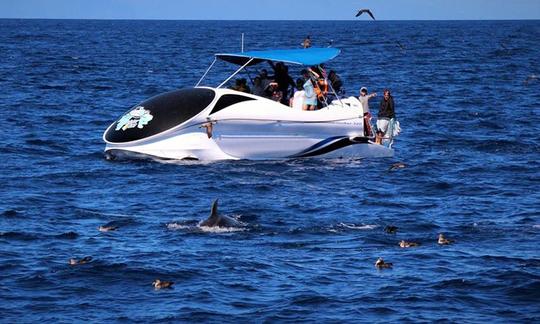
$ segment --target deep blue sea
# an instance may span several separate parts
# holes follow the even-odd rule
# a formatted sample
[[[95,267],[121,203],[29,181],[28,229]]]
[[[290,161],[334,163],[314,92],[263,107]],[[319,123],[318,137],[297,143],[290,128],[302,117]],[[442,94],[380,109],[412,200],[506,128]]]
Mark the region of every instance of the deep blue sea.
[[[3,113],[0,132],[0,323],[48,322],[281,322],[540,322],[540,21],[412,21],[408,22],[360,21],[140,21],[0,20],[0,103]],[[343,53],[327,65],[342,77],[349,95],[356,95],[362,85],[380,94],[386,86],[392,89],[403,132],[396,141],[394,159],[311,159],[282,161],[170,162],[144,161],[109,161],[104,158],[102,135],[105,129],[132,105],[161,92],[194,85],[212,61],[214,52],[238,52],[243,31],[247,50],[297,47],[309,33],[315,46],[337,46]],[[211,201],[220,198],[220,212],[246,223],[242,230],[206,231],[196,225],[209,215]],[[205,84],[217,86],[235,67],[220,62]],[[157,278],[176,282],[172,289],[153,290],[152,281]],[[394,264],[393,269],[378,270],[373,266],[378,256]],[[89,264],[69,266],[69,258],[94,257]],[[401,249],[397,243],[403,239],[421,243],[417,248]],[[120,228],[114,232],[98,232],[98,226],[112,222]],[[442,247],[436,243],[439,232],[456,242]],[[405,162],[406,168],[390,171],[391,164]],[[389,224],[399,228],[394,235],[384,232]],[[379,96],[372,107],[376,112]]]

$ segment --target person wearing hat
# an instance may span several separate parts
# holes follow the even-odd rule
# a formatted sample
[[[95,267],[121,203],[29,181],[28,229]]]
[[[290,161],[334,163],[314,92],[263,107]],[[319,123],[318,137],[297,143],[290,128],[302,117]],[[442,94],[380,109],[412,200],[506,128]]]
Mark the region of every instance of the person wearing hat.
[[[377,96],[377,94],[375,93],[368,94],[368,89],[365,87],[361,87],[360,92],[359,100],[362,106],[363,115],[364,119],[364,136],[370,136],[371,134],[371,124],[370,122],[371,116],[369,108],[369,100],[372,98]]]

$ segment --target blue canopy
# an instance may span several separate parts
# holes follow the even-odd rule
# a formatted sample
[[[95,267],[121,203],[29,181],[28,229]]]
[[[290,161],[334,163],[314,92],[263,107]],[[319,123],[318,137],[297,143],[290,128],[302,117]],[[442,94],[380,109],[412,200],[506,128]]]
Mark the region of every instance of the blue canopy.
[[[252,60],[249,65],[254,65],[266,61],[271,61],[302,65],[318,65],[334,58],[340,53],[340,50],[335,48],[309,48],[307,49],[270,50],[268,51],[251,51],[239,53],[231,53],[215,54],[216,58],[235,64],[242,65],[246,64],[251,58]]]

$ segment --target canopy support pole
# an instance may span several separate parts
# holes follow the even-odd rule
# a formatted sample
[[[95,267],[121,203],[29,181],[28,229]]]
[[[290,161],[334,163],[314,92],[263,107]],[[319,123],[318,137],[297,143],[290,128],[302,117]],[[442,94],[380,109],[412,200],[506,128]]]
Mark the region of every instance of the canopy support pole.
[[[254,59],[255,58],[250,58],[250,60],[241,67],[228,78],[220,84],[217,88],[220,88],[225,84],[237,74],[243,69],[251,63]]]
[[[195,87],[199,86],[199,85],[205,77],[216,62],[217,60],[217,58],[214,58],[214,60],[200,79],[195,86]]]

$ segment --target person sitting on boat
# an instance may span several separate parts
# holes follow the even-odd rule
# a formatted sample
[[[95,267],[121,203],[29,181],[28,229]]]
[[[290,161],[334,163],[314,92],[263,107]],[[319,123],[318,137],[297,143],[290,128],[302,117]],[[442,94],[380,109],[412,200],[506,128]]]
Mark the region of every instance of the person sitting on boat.
[[[229,89],[230,89],[234,90],[239,91],[239,90],[241,86],[241,84],[240,79],[236,79],[235,84],[235,85],[230,87]]]
[[[303,108],[304,103],[305,93],[303,86],[304,85],[304,81],[302,78],[298,78],[296,82],[296,89],[294,93],[293,97],[291,97],[289,104],[293,109],[302,110]]]
[[[323,63],[318,66],[313,66],[307,70],[311,73],[311,77],[314,85],[314,89],[316,94],[317,100],[317,108],[319,109],[323,107],[323,105],[326,101],[326,97],[328,93],[329,86],[328,81],[326,77],[327,76]]]
[[[317,105],[318,109],[322,108],[324,103],[326,102],[326,98],[328,94],[329,85],[327,80],[321,77],[317,79],[315,89],[316,94],[317,98]]]
[[[247,80],[244,78],[240,79],[237,79],[234,87],[233,85],[230,89],[235,90],[241,92],[250,93],[251,91],[248,85],[247,84]]]
[[[261,82],[262,84],[265,88],[268,87],[273,80],[273,77],[272,77],[268,75],[268,71],[266,69],[262,69],[259,74],[260,79],[261,77]]]
[[[365,87],[361,87],[360,92],[359,100],[361,104],[362,108],[362,112],[364,121],[364,135],[366,136],[370,136],[372,131],[371,130],[371,124],[370,122],[371,118],[371,114],[369,108],[369,100],[377,96],[377,94],[375,93],[368,94],[368,89]]]
[[[330,85],[336,94],[341,95],[344,93],[343,88],[343,83],[341,79],[337,73],[333,70],[330,70],[329,75],[328,73],[328,78]]]
[[[247,80],[245,78],[241,78],[240,81],[241,86],[239,91],[247,93],[251,93],[251,90],[247,83]]]
[[[315,110],[317,105],[317,98],[313,82],[311,79],[310,72],[306,69],[305,69],[301,71],[302,76],[304,77],[304,81],[303,88],[305,92],[305,96],[304,101],[303,110]]]
[[[389,89],[384,89],[384,96],[380,103],[379,108],[377,123],[377,133],[376,144],[382,144],[382,140],[385,136],[388,130],[390,120],[395,117],[395,108],[394,101]]]
[[[268,86],[264,87],[262,83],[261,78],[260,76],[256,76],[253,81],[252,94],[263,97],[267,97],[267,93],[266,91]]]
[[[270,93],[270,99],[277,102],[281,102],[282,98],[283,98],[283,94],[279,88],[278,83],[276,82],[271,82],[267,92]]]

